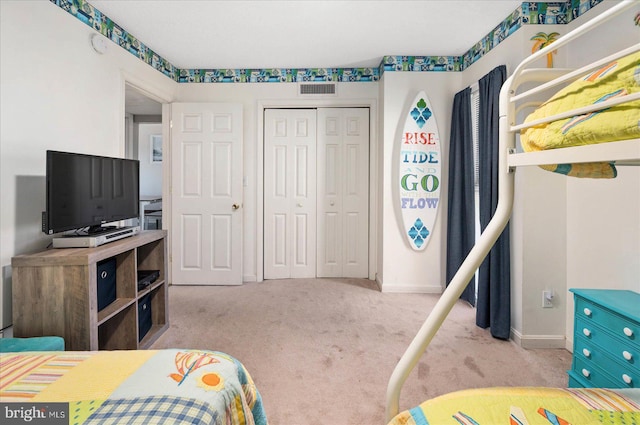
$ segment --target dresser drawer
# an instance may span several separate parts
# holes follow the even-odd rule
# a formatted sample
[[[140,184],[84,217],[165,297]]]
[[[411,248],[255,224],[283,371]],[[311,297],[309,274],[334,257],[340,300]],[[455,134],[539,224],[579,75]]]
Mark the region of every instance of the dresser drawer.
[[[640,369],[637,365],[633,365],[629,363],[624,363],[617,359],[608,351],[577,335],[574,344],[574,359],[579,359],[581,365],[589,370],[593,368],[594,365],[604,373],[609,381],[617,388],[636,388],[640,387]],[[574,366],[574,372],[579,373],[581,368]]]
[[[579,376],[577,376],[576,372],[572,370],[570,370],[566,373],[568,373],[568,388],[586,388],[590,387],[590,384],[586,383],[586,385]]]
[[[577,375],[578,375],[583,382],[588,382],[590,386],[594,387],[609,388],[614,388],[619,387],[609,376],[606,372],[601,369],[592,362],[587,361],[583,356],[574,356],[572,370]]]
[[[616,363],[612,362],[606,366],[609,374],[608,379],[614,382],[614,388],[640,388],[640,373],[636,370],[631,369],[622,367]]]
[[[574,351],[573,356],[583,358],[587,362],[591,362],[595,363],[599,365],[605,365],[609,359],[604,353],[605,350],[592,342],[581,337],[580,335],[576,334],[574,342]]]
[[[607,329],[608,332],[624,341],[627,341],[637,348],[635,349],[640,351],[640,324],[634,321],[616,314],[590,301],[580,297],[576,297],[576,302],[575,317],[576,321],[582,321],[585,323],[595,323],[600,326]]]
[[[612,343],[616,346],[623,346],[624,344],[616,338],[609,334],[596,323],[580,318],[576,318],[574,331],[576,336],[576,338],[581,337],[589,341],[593,344],[608,350],[612,349]]]
[[[604,330],[596,324],[582,319],[576,319],[575,325],[576,343],[581,338],[585,339],[596,345],[609,353],[615,359],[622,363],[637,367],[640,367],[640,347],[632,341],[626,341],[620,338],[615,337],[610,333]]]
[[[624,365],[640,370],[640,351],[632,348],[624,347],[619,347],[614,341],[610,344],[607,343],[611,337],[603,333],[603,338],[601,338],[600,345],[596,345],[580,334],[576,334],[574,345],[574,352],[579,353],[585,357],[597,363],[602,364],[606,360],[608,356],[613,359]],[[604,350],[607,355],[603,355]]]

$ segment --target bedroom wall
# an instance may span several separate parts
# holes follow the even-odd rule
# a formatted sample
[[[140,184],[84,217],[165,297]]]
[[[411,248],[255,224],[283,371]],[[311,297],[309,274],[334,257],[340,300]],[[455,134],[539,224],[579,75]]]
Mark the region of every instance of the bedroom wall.
[[[441,293],[445,276],[446,223],[448,160],[448,146],[453,99],[453,95],[461,83],[461,73],[447,72],[385,72],[381,82],[381,95],[384,113],[381,132],[384,141],[381,147],[382,159],[380,177],[380,195],[382,200],[380,221],[381,227],[380,262],[384,275],[378,275],[378,282],[384,292],[406,292]],[[424,90],[433,108],[433,113],[437,123],[441,146],[441,172],[440,203],[435,225],[428,246],[422,251],[414,251],[409,245],[404,234],[400,209],[396,206],[397,192],[397,170],[395,146],[400,137],[406,114],[413,99],[420,90]]]
[[[130,76],[150,89],[171,99],[178,86],[173,81],[110,42],[106,53],[102,56],[93,51],[89,41],[94,31],[49,1],[1,1],[0,6],[0,53],[1,95],[0,179],[2,186],[0,197],[0,264],[2,271],[0,298],[0,328],[11,324],[11,256],[43,250],[51,240],[40,231],[41,215],[45,202],[45,149],[76,151],[109,156],[121,156],[124,151],[124,75]]]

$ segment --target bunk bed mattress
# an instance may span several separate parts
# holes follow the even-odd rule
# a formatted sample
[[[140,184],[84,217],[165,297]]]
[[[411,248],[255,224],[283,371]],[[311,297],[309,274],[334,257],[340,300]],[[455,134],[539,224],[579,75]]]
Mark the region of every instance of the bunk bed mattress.
[[[576,116],[529,128],[521,132],[521,142],[523,149],[527,152],[640,138],[640,99],[598,111]],[[574,109],[594,104],[614,98],[640,92],[640,52],[636,52],[608,64],[561,89],[526,118],[524,122],[530,122]],[[611,178],[616,176],[615,166],[609,163],[581,163],[579,164],[561,164],[540,166],[544,169],[576,177]]]
[[[267,424],[260,395],[249,374],[240,362],[227,354],[211,351],[167,349],[163,350],[151,350],[64,352],[25,352],[0,354],[0,400],[7,408],[22,406],[28,403],[34,406],[44,406],[40,403],[68,403],[69,423],[78,424],[132,423],[213,424]]]
[[[428,400],[418,407],[399,413],[388,425],[425,425],[429,424],[478,425],[508,424],[515,425],[569,425],[636,424],[640,423],[640,389],[561,389],[534,387],[501,387],[493,388],[463,390],[447,394]]]

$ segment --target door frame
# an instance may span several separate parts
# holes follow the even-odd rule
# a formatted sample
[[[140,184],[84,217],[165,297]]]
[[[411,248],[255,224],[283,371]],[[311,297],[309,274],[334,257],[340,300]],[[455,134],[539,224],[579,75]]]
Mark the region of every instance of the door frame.
[[[162,105],[162,138],[163,142],[162,183],[163,213],[162,222],[167,224],[171,223],[170,176],[171,165],[170,158],[171,150],[170,136],[171,104],[174,100],[174,96],[167,92],[149,84],[147,80],[138,77],[126,71],[120,70],[120,92],[121,98],[119,116],[124,117],[125,111],[125,93],[127,85],[133,87],[151,99],[156,101]],[[166,247],[168,272],[167,281],[171,282],[172,259],[171,258],[171,244],[170,231],[165,241]],[[126,151],[126,141],[124,119],[118,120],[120,126],[121,142],[121,154],[124,158]]]
[[[370,280],[375,280],[377,271],[377,252],[378,242],[377,238],[378,216],[378,159],[379,144],[378,139],[378,117],[377,100],[365,98],[356,100],[344,99],[307,99],[285,100],[258,100],[256,108],[257,124],[256,132],[257,140],[256,146],[257,154],[256,162],[257,167],[256,176],[260,180],[264,174],[264,109],[289,108],[369,108],[369,245],[368,276]],[[256,228],[256,265],[257,281],[261,283],[264,279],[264,184],[258,184],[256,189],[257,195],[256,215],[257,219]]]

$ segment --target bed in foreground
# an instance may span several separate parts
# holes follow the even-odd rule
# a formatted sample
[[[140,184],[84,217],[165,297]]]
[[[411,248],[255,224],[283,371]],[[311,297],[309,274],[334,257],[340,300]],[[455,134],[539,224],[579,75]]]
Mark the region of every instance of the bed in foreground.
[[[509,424],[514,425],[529,425],[540,424],[548,425],[631,424],[640,424],[640,389],[563,389],[522,387],[461,390],[431,399],[412,409],[399,413],[388,425],[424,425],[428,424],[479,425]]]
[[[260,395],[249,374],[240,362],[227,354],[212,351],[167,349],[159,350],[84,351],[0,353],[0,401],[9,409],[14,405],[16,414],[20,414],[20,406],[30,405],[45,409],[44,403],[68,403],[67,413],[70,424],[117,424],[121,423],[152,424],[162,423],[181,424],[229,424],[266,425],[267,422]]]

